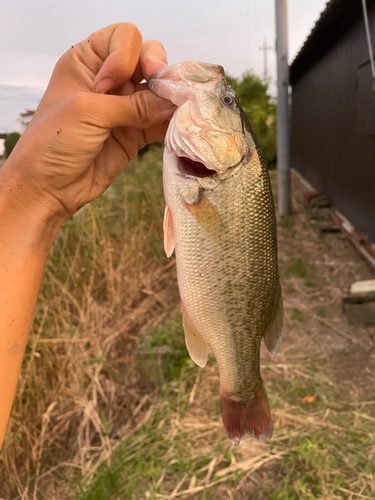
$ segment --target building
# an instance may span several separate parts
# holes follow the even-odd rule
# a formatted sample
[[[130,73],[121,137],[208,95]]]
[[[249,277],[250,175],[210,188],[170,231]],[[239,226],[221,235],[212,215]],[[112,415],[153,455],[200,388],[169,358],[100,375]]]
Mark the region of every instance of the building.
[[[4,155],[5,151],[4,143],[7,136],[7,133],[0,133],[0,157],[2,157]]]
[[[335,208],[352,223],[358,232],[366,236],[375,244],[375,106],[372,75],[361,0],[330,0],[322,14],[291,66],[290,74],[292,90],[291,139],[291,164],[314,188],[328,197]],[[375,0],[367,0],[368,19],[373,48],[375,41]]]
[[[35,113],[35,110],[29,109],[27,109],[24,113],[20,113],[19,118],[17,119],[19,126],[19,131],[21,135],[26,129]]]

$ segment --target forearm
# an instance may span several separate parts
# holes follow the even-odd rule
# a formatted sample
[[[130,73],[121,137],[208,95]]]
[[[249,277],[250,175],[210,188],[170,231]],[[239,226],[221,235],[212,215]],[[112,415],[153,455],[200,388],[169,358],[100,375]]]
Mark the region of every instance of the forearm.
[[[73,46],[58,61],[45,94],[33,118],[0,173],[0,449],[2,444],[14,396],[28,334],[47,257],[59,228],[66,217],[77,212],[81,207],[100,196],[109,186],[114,178],[126,164],[145,144],[163,140],[169,121],[175,110],[174,104],[156,96],[142,82],[167,64],[165,51],[160,42],[150,40],[143,43],[138,29],[132,23],[117,23],[92,34],[82,42]]]
[[[42,278],[48,255],[62,221],[51,215],[47,208],[39,204],[34,207],[23,191],[22,181],[9,175],[11,169],[4,167],[0,172],[0,449],[3,442],[5,432],[14,397],[27,339]]]

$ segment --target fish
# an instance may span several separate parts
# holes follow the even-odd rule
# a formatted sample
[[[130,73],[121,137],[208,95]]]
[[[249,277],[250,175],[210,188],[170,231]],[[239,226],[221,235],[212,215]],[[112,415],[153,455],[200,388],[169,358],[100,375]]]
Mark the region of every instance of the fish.
[[[228,83],[222,66],[187,60],[181,63],[164,67],[152,76],[148,83],[150,90],[160,97],[171,100],[177,107],[171,119],[166,133],[163,160],[163,186],[166,205],[164,219],[164,248],[168,257],[175,253],[186,346],[193,361],[200,367],[205,367],[210,351],[215,355],[220,375],[220,401],[223,423],[227,434],[234,444],[239,444],[247,434],[261,441],[271,437],[273,429],[270,408],[260,372],[260,350],[262,338],[272,356],[281,345],[283,318],[283,302],[278,269],[275,211],[269,175],[258,141],[233,89]]]

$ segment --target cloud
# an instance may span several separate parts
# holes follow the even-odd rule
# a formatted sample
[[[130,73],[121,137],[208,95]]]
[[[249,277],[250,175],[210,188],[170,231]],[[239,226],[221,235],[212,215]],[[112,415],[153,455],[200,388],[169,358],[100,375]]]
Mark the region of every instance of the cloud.
[[[19,113],[23,112],[27,108],[35,109],[37,106],[45,90],[43,89],[28,86],[16,85],[6,85],[0,84],[0,107],[1,111],[0,116],[0,132],[7,132],[18,131],[18,125],[17,120]]]
[[[0,76],[0,85],[19,87],[27,87],[42,90],[46,88],[51,74],[55,64],[56,64],[57,58],[53,56],[42,54],[28,53],[0,50],[1,71]]]
[[[258,76],[263,74],[263,54],[259,49],[265,35],[269,45],[274,45],[274,0],[215,0],[180,2],[173,0],[144,0],[140,2],[124,2],[120,0],[58,0],[51,2],[40,0],[2,0],[0,22],[0,113],[0,131],[17,129],[17,116],[28,107],[35,108],[47,85],[57,59],[72,45],[87,37],[92,32],[106,25],[123,20],[134,22],[140,29],[145,38],[159,38],[168,50],[170,63],[182,61],[186,58],[222,64],[231,76],[240,76],[244,70],[252,68]],[[289,0],[289,18],[290,62],[298,51],[324,6],[326,0]],[[275,81],[276,76],[275,57],[271,50],[268,54],[268,71]]]
[[[6,50],[0,50],[1,71],[0,76],[0,131],[2,132],[18,130],[17,117],[27,108],[36,108],[47,86],[57,58],[51,55],[19,52]]]

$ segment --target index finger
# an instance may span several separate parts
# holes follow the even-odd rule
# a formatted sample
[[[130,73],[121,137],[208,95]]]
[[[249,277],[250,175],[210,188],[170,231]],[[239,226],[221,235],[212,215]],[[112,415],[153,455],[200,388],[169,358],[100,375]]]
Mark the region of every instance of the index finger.
[[[131,77],[134,72],[138,62],[142,45],[142,35],[133,23],[118,23],[106,27],[92,34],[83,41],[73,46],[59,59],[54,70],[47,90],[41,104],[45,105],[79,91],[87,91],[91,92],[96,84],[98,92],[105,92],[122,84]],[[103,82],[101,90],[98,82]],[[103,91],[103,84],[107,87]]]
[[[140,55],[142,44],[142,37],[139,31],[133,23],[120,23],[116,25],[112,25],[97,32],[92,37],[92,48],[104,62],[94,80],[94,87],[97,92],[105,92],[121,85],[132,77],[137,66]],[[108,32],[112,27],[112,33]]]

